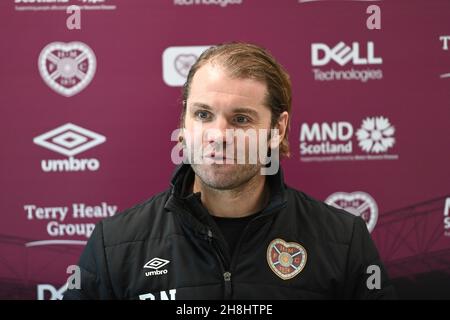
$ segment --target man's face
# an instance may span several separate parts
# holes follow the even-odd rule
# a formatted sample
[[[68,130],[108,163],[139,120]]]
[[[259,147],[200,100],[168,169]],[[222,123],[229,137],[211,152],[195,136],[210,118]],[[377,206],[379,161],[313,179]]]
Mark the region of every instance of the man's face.
[[[186,134],[195,140],[201,141],[202,153],[206,162],[201,164],[191,164],[194,171],[204,184],[211,188],[223,190],[234,189],[244,184],[260,172],[261,165],[260,161],[249,161],[251,152],[255,152],[253,148],[249,148],[249,140],[247,135],[244,144],[236,142],[236,137],[229,134],[231,129],[235,130],[240,129],[245,132],[259,132],[264,129],[270,133],[271,112],[264,102],[267,89],[264,83],[250,79],[237,79],[229,77],[226,71],[219,65],[214,65],[207,63],[198,70],[192,79],[185,117],[185,126]],[[185,139],[188,154],[192,154],[194,149],[192,139]],[[237,162],[237,157],[240,153],[245,155],[245,163]],[[229,154],[233,150],[233,156],[227,158],[227,149]],[[259,140],[257,134],[258,146]]]

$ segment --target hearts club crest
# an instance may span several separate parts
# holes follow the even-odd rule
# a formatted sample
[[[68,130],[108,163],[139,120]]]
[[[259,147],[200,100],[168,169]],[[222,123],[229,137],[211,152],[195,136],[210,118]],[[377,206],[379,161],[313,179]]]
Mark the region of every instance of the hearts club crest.
[[[174,62],[175,64],[175,69],[178,73],[181,76],[186,78],[188,75],[189,71],[192,66],[196,61],[198,57],[196,55],[192,54],[181,54],[176,57],[176,58]]]
[[[279,238],[272,241],[267,248],[267,262],[274,273],[283,280],[287,280],[293,278],[301,272],[305,266],[307,259],[307,254],[305,248],[300,244],[293,242],[287,242]]]
[[[41,52],[38,59],[38,66],[40,74],[46,84],[57,93],[67,97],[73,96],[81,91],[91,82],[96,70],[96,58],[94,53],[90,47],[81,42],[72,42],[68,43],[58,42],[52,42],[45,47]]]

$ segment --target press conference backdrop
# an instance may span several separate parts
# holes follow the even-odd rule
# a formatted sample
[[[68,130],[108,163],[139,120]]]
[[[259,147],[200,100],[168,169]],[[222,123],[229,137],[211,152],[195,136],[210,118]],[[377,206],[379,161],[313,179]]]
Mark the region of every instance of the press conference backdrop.
[[[293,98],[290,134],[291,158],[282,162],[287,184],[328,203],[363,217],[401,298],[450,298],[450,0],[337,1],[265,0],[58,0],[1,0],[0,5],[0,107],[1,112],[0,219],[0,298],[59,299],[63,293],[69,265],[76,264],[95,223],[145,200],[167,188],[174,167],[170,154],[176,142],[171,140],[171,133],[177,128],[181,105],[181,87],[192,64],[204,49],[215,44],[231,41],[251,42],[266,47],[291,74]],[[68,5],[80,5],[80,20],[65,11]]]

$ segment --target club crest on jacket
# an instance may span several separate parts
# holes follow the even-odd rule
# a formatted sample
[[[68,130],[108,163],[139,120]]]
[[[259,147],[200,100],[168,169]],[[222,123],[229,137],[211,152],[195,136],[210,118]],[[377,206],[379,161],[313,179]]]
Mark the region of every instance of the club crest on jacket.
[[[307,254],[305,248],[300,244],[293,242],[287,242],[279,238],[273,240],[269,245],[267,249],[267,262],[274,273],[283,280],[287,280],[292,278],[299,274],[303,269],[307,260]]]

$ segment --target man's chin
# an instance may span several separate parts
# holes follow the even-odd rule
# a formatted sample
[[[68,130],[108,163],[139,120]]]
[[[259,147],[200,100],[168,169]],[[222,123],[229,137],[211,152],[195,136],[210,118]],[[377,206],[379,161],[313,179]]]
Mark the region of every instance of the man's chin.
[[[240,166],[236,164],[218,163],[213,163],[211,164],[207,164],[197,165],[197,171],[206,175],[211,178],[216,176],[225,174],[225,173],[229,175],[240,170],[241,168]]]
[[[244,183],[248,182],[254,175],[254,169],[242,164],[221,164],[216,163],[208,165],[204,164],[198,165],[193,165],[193,169],[196,174],[203,182],[205,184],[212,188],[220,190],[230,190],[238,187]],[[255,171],[259,173],[259,170]]]
[[[220,162],[213,162],[215,163],[197,165],[198,169],[203,171],[204,172],[213,172],[221,170],[242,170],[244,166],[239,164],[234,163]]]

